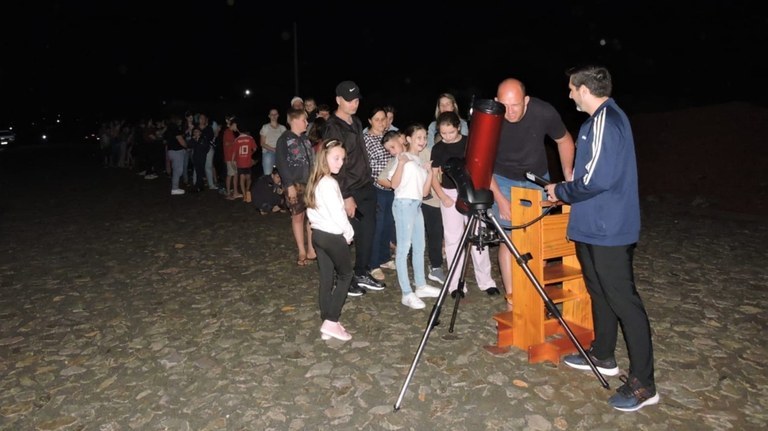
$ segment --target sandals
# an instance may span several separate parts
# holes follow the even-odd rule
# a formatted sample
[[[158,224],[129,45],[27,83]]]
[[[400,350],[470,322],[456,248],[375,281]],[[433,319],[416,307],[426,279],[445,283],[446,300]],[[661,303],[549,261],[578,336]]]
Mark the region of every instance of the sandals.
[[[300,266],[306,266],[311,264],[311,261],[317,259],[309,259],[304,256],[300,255],[298,259],[297,260],[297,265]]]

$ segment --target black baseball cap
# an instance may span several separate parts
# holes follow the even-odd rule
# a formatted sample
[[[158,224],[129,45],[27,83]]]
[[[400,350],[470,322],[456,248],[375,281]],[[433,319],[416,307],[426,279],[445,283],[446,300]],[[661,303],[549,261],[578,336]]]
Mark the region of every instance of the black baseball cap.
[[[361,98],[360,90],[356,83],[352,81],[343,81],[337,85],[336,90],[336,96],[341,97],[348,102],[357,99]]]

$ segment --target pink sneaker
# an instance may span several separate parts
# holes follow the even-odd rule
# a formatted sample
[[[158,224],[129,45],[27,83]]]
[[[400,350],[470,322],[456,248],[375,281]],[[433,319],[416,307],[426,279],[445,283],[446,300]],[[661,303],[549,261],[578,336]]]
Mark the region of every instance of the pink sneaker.
[[[327,320],[325,320],[320,328],[321,338],[326,339],[322,337],[322,335],[334,338],[344,341],[348,341],[352,338],[351,336],[340,323]]]

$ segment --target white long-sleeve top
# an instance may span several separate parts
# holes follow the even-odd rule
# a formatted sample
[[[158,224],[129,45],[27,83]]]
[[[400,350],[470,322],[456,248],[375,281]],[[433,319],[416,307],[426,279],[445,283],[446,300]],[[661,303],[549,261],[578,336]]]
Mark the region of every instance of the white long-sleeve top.
[[[315,197],[315,208],[307,208],[307,214],[312,228],[333,234],[342,234],[349,244],[354,236],[354,230],[348,219],[345,209],[344,201],[337,181],[332,176],[325,176],[316,184]]]

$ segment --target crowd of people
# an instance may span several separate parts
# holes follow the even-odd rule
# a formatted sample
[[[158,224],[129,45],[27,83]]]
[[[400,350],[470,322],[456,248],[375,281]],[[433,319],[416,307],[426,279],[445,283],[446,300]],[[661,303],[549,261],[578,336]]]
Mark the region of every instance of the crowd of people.
[[[423,298],[437,298],[441,290],[426,280],[446,284],[444,262],[453,262],[469,217],[457,210],[458,186],[443,170],[450,159],[465,157],[469,123],[460,117],[456,98],[447,92],[439,95],[431,125],[413,123],[401,130],[393,125],[395,110],[390,106],[375,106],[368,112],[366,128],[357,114],[362,92],[354,81],[342,81],[335,89],[337,109],[294,96],[282,125],[279,108],[270,109],[267,122],[258,129],[258,141],[236,115],[226,117],[223,126],[209,120],[204,113],[171,116],[167,121],[144,121],[135,130],[117,125],[106,126],[105,164],[132,164],[149,180],[162,173],[170,175],[172,196],[216,188],[227,198],[255,205],[261,213],[290,211],[291,227],[297,248],[297,265],[306,266],[316,261],[319,274],[320,335],[324,339],[350,340],[352,336],[340,322],[345,300],[386,288],[384,269],[395,269],[403,306],[413,309],[425,309]],[[653,356],[649,320],[633,280],[632,259],[640,228],[634,144],[628,120],[611,96],[611,74],[603,67],[591,66],[569,71],[570,96],[578,109],[590,115],[578,134],[578,147],[553,105],[527,94],[523,82],[511,77],[499,83],[495,100],[505,108],[490,188],[494,198],[493,212],[504,229],[510,229],[510,187],[541,189],[542,198],[572,204],[568,235],[574,243],[591,299],[596,339],[587,353],[601,374],[619,374],[614,355],[619,325],[629,348],[629,375],[609,403],[618,410],[633,411],[658,402],[653,372]],[[490,296],[500,295],[489,254],[472,247],[470,254],[477,287]],[[551,178],[544,145],[547,137],[556,143],[564,181],[544,188],[526,179],[526,171],[547,179]],[[498,264],[508,308],[512,310],[512,260],[510,251],[500,246]],[[578,354],[564,357],[564,362],[575,369],[591,370],[589,362]],[[453,297],[468,294],[458,289],[458,277],[452,277],[447,288]]]

